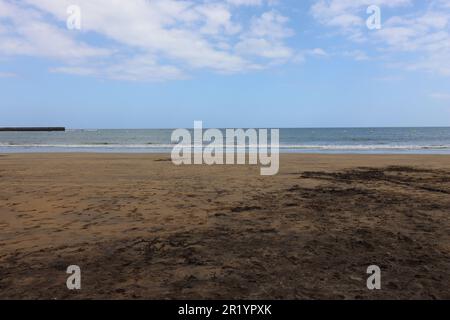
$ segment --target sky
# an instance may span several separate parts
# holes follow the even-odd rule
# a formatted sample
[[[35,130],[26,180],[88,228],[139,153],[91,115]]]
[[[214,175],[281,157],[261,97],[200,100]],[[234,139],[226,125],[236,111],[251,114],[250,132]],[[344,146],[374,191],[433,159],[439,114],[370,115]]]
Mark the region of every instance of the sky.
[[[176,128],[193,127],[193,120],[202,120],[205,127],[273,127],[379,127],[402,126],[450,126],[450,0],[176,0],[0,0],[0,126],[64,126],[70,128]],[[380,10],[380,27],[373,28],[376,11],[368,10],[374,6]]]

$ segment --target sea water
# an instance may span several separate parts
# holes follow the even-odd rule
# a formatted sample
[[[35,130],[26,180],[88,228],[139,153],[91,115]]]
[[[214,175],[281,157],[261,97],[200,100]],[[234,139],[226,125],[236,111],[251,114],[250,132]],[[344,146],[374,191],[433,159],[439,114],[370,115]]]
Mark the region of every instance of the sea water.
[[[450,154],[450,127],[432,128],[304,128],[280,129],[280,152],[285,153],[370,153],[393,154],[409,153],[416,154]],[[172,129],[118,129],[78,130],[74,129],[63,132],[0,132],[0,153],[45,152],[100,152],[123,153],[165,153],[170,152],[175,144],[171,140]]]

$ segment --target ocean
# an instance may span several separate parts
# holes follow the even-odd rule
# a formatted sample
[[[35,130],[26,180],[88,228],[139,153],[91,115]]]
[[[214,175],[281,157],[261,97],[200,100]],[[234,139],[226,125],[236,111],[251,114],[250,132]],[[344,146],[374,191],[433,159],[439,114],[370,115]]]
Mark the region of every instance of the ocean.
[[[434,128],[324,128],[280,129],[280,153],[335,153],[402,154],[406,153],[415,154],[450,154],[450,127]],[[172,151],[171,135],[174,129],[120,129],[112,130],[101,129],[97,130],[68,130],[64,132],[0,132],[0,153],[56,152],[94,152],[117,153],[166,153]]]

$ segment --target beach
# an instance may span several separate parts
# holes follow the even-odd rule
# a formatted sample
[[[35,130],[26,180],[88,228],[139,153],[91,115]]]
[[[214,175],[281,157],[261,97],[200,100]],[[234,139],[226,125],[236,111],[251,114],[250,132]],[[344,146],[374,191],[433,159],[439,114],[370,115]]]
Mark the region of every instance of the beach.
[[[122,154],[70,153],[64,154],[37,153],[33,154],[1,154],[0,160],[0,299],[367,299],[450,299],[450,155],[391,155],[281,154],[279,175],[265,177],[260,175],[259,166],[238,165],[218,166],[196,165],[175,167],[167,154]],[[82,289],[71,291],[66,288],[67,268],[71,265],[81,266]],[[370,291],[366,287],[367,269],[372,264],[381,268],[382,289]]]

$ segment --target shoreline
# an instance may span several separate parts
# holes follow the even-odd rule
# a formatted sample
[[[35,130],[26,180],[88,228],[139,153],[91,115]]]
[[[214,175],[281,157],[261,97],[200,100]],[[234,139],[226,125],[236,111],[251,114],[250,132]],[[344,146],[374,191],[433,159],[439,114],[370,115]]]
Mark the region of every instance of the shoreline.
[[[366,150],[361,151],[349,150],[348,151],[342,150],[324,150],[320,151],[314,150],[282,150],[278,153],[281,155],[345,155],[388,155],[409,155],[413,156],[418,155],[450,155],[450,149],[443,151],[443,149],[432,149],[412,150],[398,151]],[[93,150],[89,148],[74,151],[72,148],[63,150],[57,150],[49,148],[40,151],[32,150],[28,151],[24,149],[13,151],[0,147],[0,154],[8,155],[9,154],[13,155],[36,154],[56,154],[54,155],[63,154],[112,154],[147,155],[161,155],[159,154],[171,155],[172,150],[163,151],[159,150],[148,151],[146,152],[142,151],[142,148],[132,149],[125,151],[121,151],[109,149],[101,150]],[[248,154],[248,152],[236,152],[240,154],[244,153]]]

